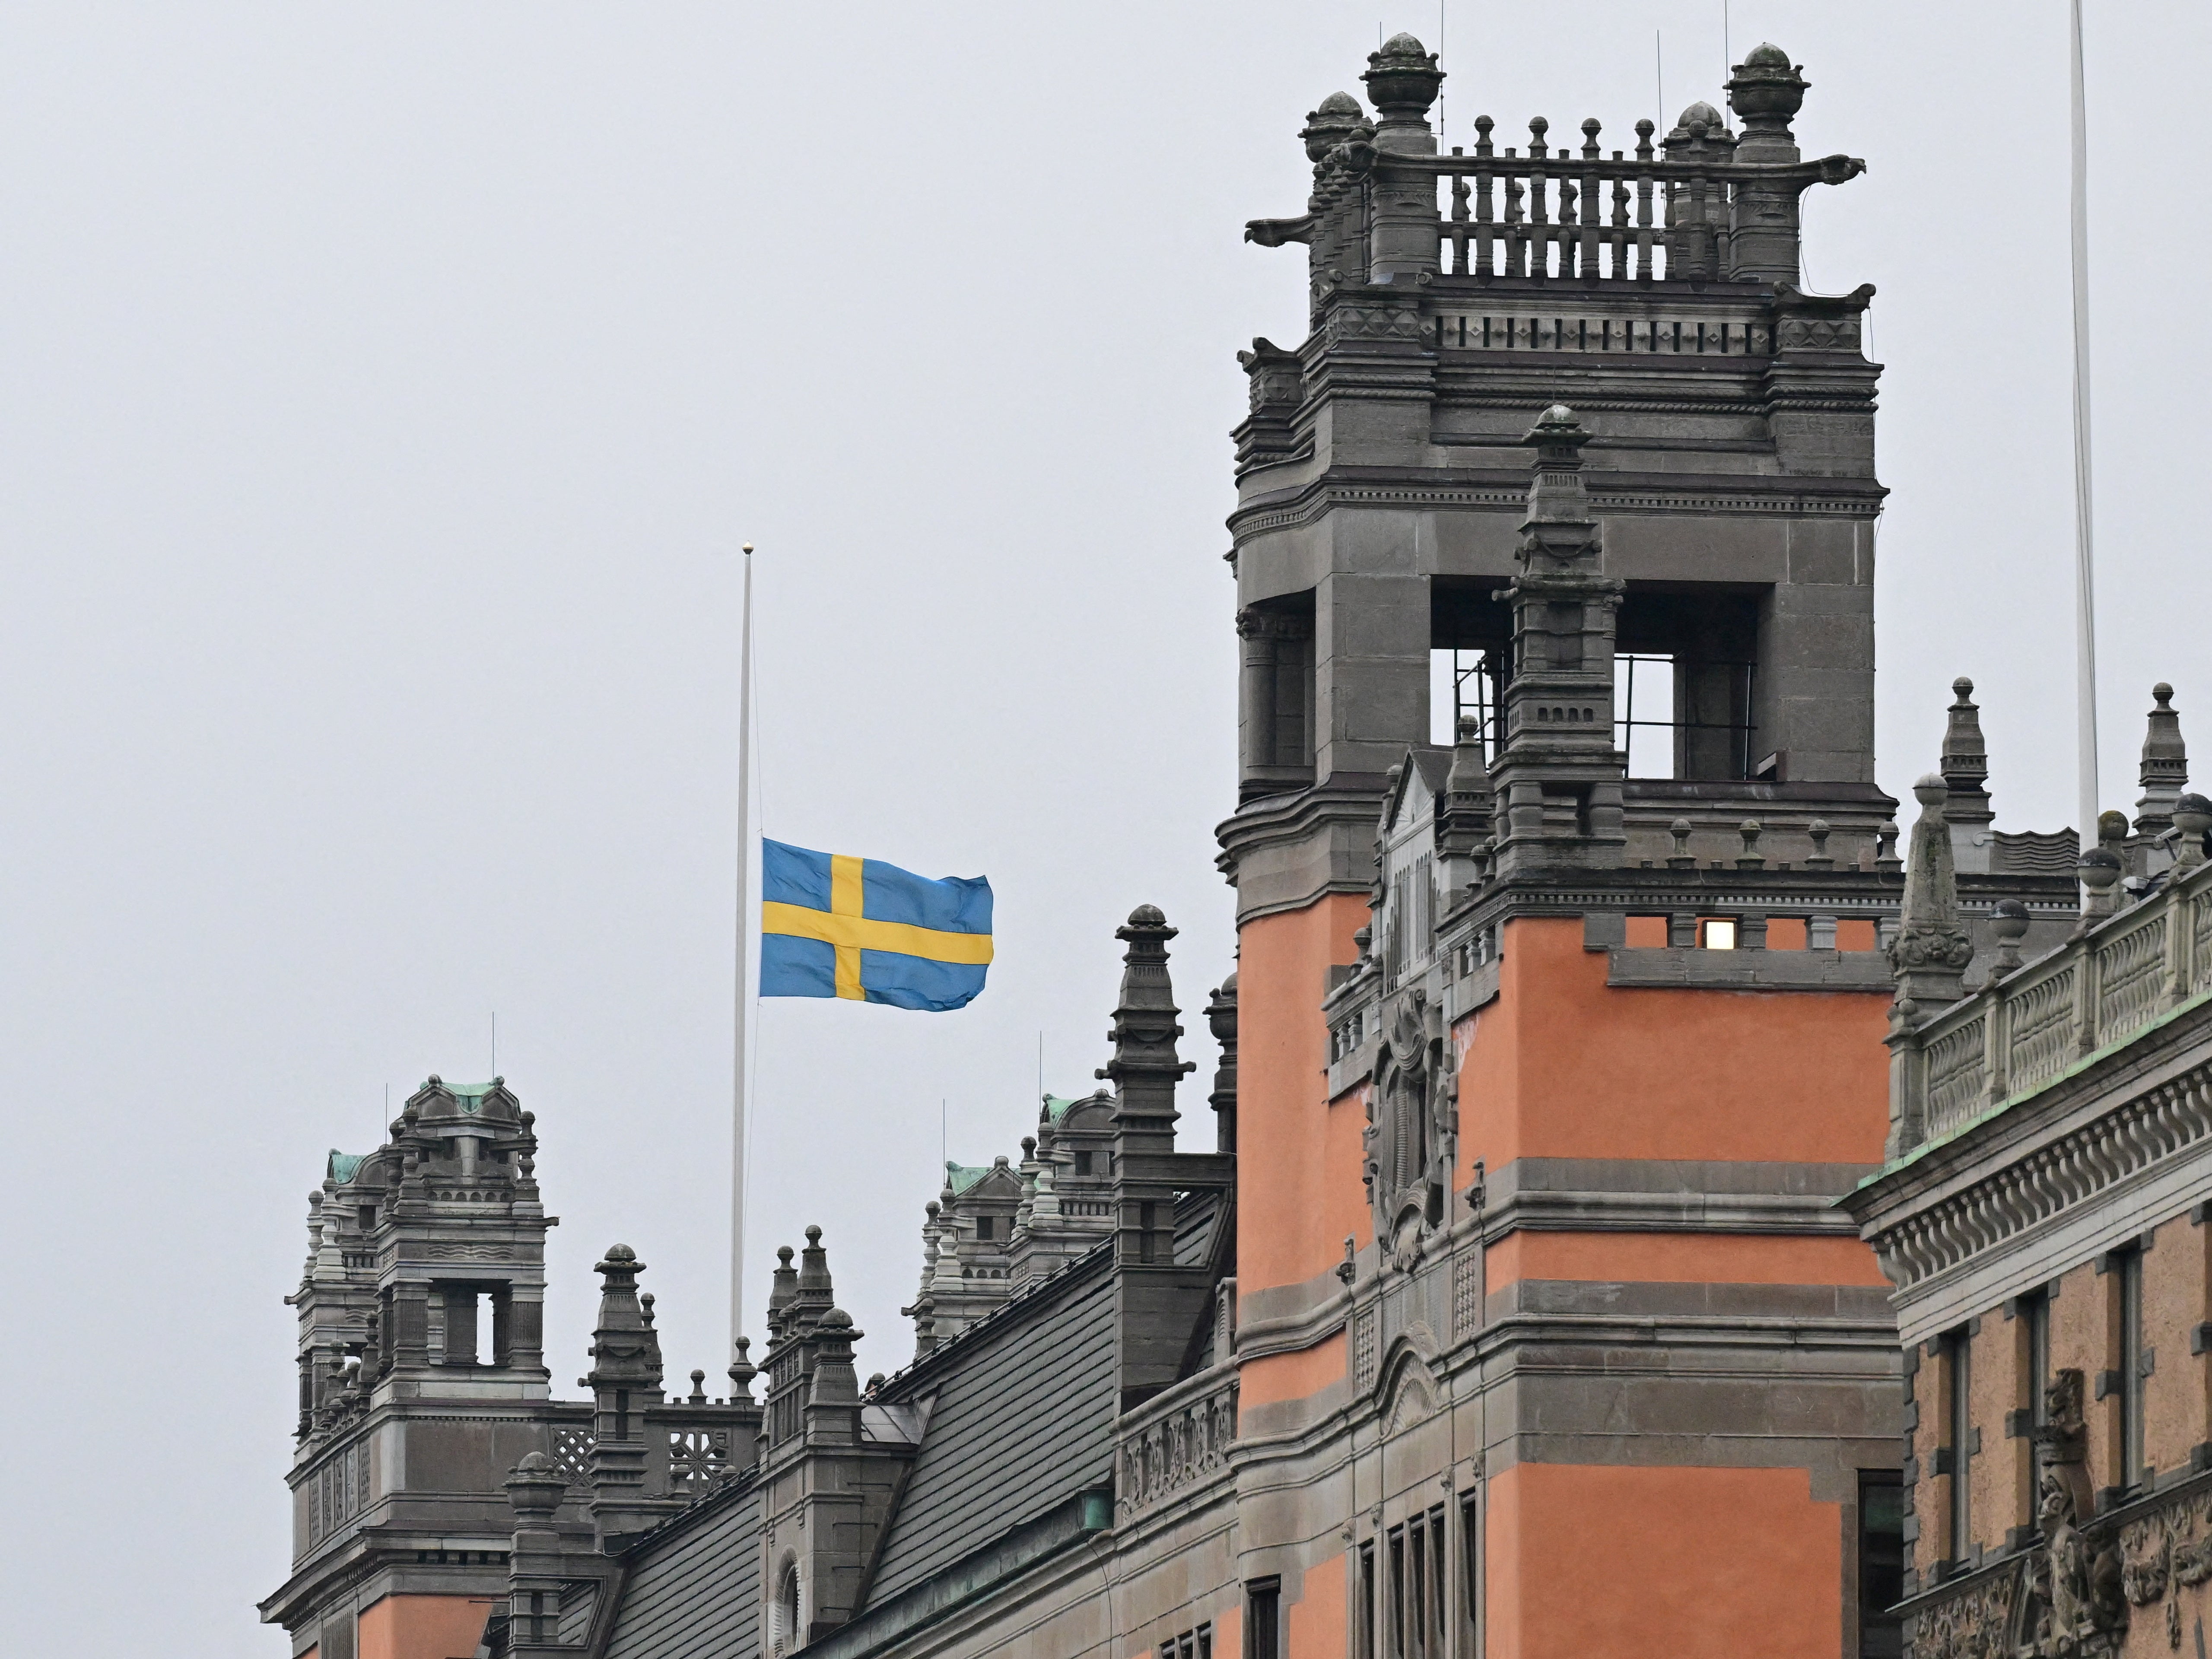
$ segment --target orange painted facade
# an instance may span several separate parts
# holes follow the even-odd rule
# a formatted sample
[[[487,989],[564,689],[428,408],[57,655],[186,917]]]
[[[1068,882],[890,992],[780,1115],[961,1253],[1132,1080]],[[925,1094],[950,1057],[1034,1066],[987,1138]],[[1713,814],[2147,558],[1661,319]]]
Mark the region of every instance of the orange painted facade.
[[[472,1659],[482,1639],[487,1619],[495,1603],[489,1598],[409,1595],[383,1596],[357,1616],[357,1659]]]
[[[1239,1370],[1240,1401],[1244,1408],[1289,1400],[1309,1398],[1344,1380],[1346,1374],[1346,1342],[1340,1331],[1308,1348],[1248,1359]]]
[[[1492,1481],[1486,1542],[1489,1562],[1486,1659],[1585,1659],[1607,1654],[1757,1656],[1759,1659],[1835,1659],[1843,1632],[1833,1600],[1794,1593],[1796,1586],[1836,1584],[1841,1577],[1842,1527],[1838,1506],[1814,1500],[1802,1470],[1698,1468],[1601,1468],[1524,1463]]]
[[[1331,894],[1304,909],[1253,919],[1240,929],[1239,1146],[1253,1155],[1240,1158],[1238,1257],[1240,1285],[1246,1289],[1299,1283],[1329,1270],[1340,1257],[1342,1238],[1363,1230],[1366,1210],[1359,1179],[1360,1112],[1328,1104],[1326,1080],[1327,1032],[1320,1014],[1328,968],[1357,959],[1353,933],[1370,921],[1369,904],[1360,895]]]
[[[1606,953],[1585,950],[1579,919],[1523,918],[1507,924],[1498,999],[1468,1020],[1460,1082],[1462,1181],[1472,1181],[1476,1159],[1494,1169],[1522,1157],[1879,1164],[1887,1125],[1886,994],[1782,994],[1702,989],[1623,990],[1607,987]]]
[[[1706,1165],[1879,1165],[1887,1124],[1886,994],[1609,987],[1607,952],[1587,948],[1583,919],[1522,916],[1501,928],[1498,994],[1455,1025],[1460,1058],[1455,1190],[1498,1176],[1519,1160],[1669,1161]],[[1730,1447],[1698,1463],[1692,1432],[1668,1438],[1692,1449],[1683,1462],[1510,1461],[1480,1487],[1481,1584],[1462,1611],[1484,1659],[1578,1659],[1662,1652],[1838,1659],[1850,1639],[1850,1514],[1805,1467],[1729,1467]],[[1285,1285],[1320,1297],[1350,1236],[1370,1249],[1376,1238],[1361,1168],[1372,1081],[1327,1099],[1328,1033],[1322,1010],[1328,969],[1358,958],[1352,933],[1371,915],[1364,895],[1330,895],[1307,909],[1253,919],[1241,931],[1239,1294]],[[1796,1232],[1674,1228],[1508,1229],[1486,1243],[1481,1291],[1494,1299],[1535,1281],[1634,1295],[1638,1286],[1764,1286],[1864,1297],[1887,1288],[1870,1249],[1838,1228]],[[1283,1609],[1290,1659],[1336,1659],[1362,1629],[1344,1602],[1360,1548],[1387,1553],[1387,1516],[1370,1540],[1305,1573],[1302,1592]],[[1311,1400],[1347,1382],[1356,1364],[1340,1328],[1305,1350],[1248,1358],[1240,1372],[1243,1407]],[[1629,945],[1664,945],[1664,921],[1633,920]],[[1768,948],[1803,951],[1805,928],[1776,924]],[[1379,1637],[1360,1656],[1389,1653],[1389,1590],[1380,1589]],[[1871,926],[1838,930],[1846,948],[1872,948]],[[1446,1466],[1464,1468],[1465,1436]],[[1446,1490],[1472,1491],[1456,1473]]]

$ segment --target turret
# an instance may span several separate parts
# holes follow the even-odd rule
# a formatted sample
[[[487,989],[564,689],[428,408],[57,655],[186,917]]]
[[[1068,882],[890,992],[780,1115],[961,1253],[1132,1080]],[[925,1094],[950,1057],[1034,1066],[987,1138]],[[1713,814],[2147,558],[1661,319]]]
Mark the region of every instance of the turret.
[[[1167,942],[1177,934],[1157,907],[1138,906],[1115,935],[1127,945],[1121,992],[1109,1035],[1114,1054],[1098,1075],[1114,1084],[1112,1187],[1115,1227],[1116,1364],[1121,1408],[1128,1411],[1177,1379],[1192,1345],[1194,1323],[1206,1311],[1212,1279],[1205,1264],[1178,1264],[1176,1255],[1176,1197],[1190,1182],[1178,1170],[1198,1163],[1175,1155],[1176,1087],[1195,1064],[1180,1060],[1176,1040],[1182,1035],[1168,969]]]
[[[1589,438],[1571,409],[1553,404],[1523,439],[1536,454],[1518,550],[1521,574],[1496,597],[1510,610],[1512,672],[1505,689],[1501,752],[1492,772],[1502,827],[1497,850],[1500,873],[1555,866],[1608,867],[1623,862],[1623,783],[1626,758],[1616,745],[1613,704],[1615,619],[1626,584],[1603,574],[1599,528],[1590,514],[1581,452]]]
[[[846,1623],[859,1607],[903,1469],[915,1453],[911,1438],[872,1436],[865,1422],[853,1348],[862,1334],[834,1301],[834,1287],[820,1227],[810,1225],[797,1273],[768,1355],[769,1437],[761,1471],[765,1483],[758,1571],[770,1608],[769,1652],[799,1648]],[[780,1250],[779,1290],[792,1252]]]
[[[651,1311],[652,1297],[639,1295],[636,1277],[645,1267],[629,1246],[617,1243],[594,1267],[604,1280],[599,1313],[590,1348],[593,1368],[579,1382],[593,1395],[593,1438],[586,1465],[592,1518],[602,1547],[615,1547],[679,1508],[665,1497],[667,1452],[665,1435],[656,1437],[647,1428],[647,1412],[663,1404],[663,1361]]]

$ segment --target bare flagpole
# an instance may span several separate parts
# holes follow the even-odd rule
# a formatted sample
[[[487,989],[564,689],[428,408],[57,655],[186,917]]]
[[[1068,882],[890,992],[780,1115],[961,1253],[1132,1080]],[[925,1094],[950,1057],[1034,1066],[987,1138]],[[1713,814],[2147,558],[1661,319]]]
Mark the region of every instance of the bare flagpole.
[[[730,1317],[731,1354],[735,1359],[737,1341],[744,1334],[742,1310],[744,1254],[744,1206],[746,1155],[746,1085],[749,997],[749,964],[750,755],[752,627],[752,544],[742,545],[744,564],[740,664],[738,833],[733,1071],[732,1165],[731,1240]]]
[[[2091,434],[2091,346],[2088,279],[2087,153],[2081,0],[2070,0],[2071,184],[2071,260],[2073,338],[2073,427],[2076,538],[2075,582],[2077,653],[2077,775],[2083,849],[2096,844],[2099,784],[2094,581],[2094,522]]]

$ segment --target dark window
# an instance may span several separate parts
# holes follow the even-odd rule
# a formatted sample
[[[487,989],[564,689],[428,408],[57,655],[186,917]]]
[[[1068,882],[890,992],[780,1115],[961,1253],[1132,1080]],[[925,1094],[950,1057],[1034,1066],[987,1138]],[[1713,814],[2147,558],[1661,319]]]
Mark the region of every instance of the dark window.
[[[1274,1577],[1251,1582],[1246,1588],[1246,1659],[1281,1659],[1279,1616],[1279,1580]],[[1210,1651],[1210,1631],[1207,1637]]]
[[[1079,1176],[1090,1176],[1093,1172],[1092,1159],[1093,1154],[1088,1151],[1077,1151],[1074,1155],[1074,1173]]]
[[[1388,1540],[1388,1563],[1389,1580],[1386,1609],[1385,1650],[1391,1659],[1407,1659],[1407,1553],[1404,1530],[1399,1528],[1389,1534]]]
[[[2142,1307],[2143,1257],[2140,1248],[2131,1247],[2115,1253],[2118,1283],[2117,1297],[2118,1328],[2116,1347],[2118,1355],[2119,1421],[2117,1439],[2121,1465],[2113,1483],[2124,1490],[2137,1486],[2144,1479],[2144,1367]]]
[[[1477,1650],[1476,1637],[1480,1627],[1480,1513],[1478,1495],[1471,1491],[1462,1494],[1460,1502],[1462,1595],[1459,1598],[1464,1626],[1463,1650],[1470,1655]]]
[[[2047,1292],[2038,1291],[2021,1296],[2016,1307],[2021,1373],[2018,1393],[2027,1430],[2043,1429],[2049,1422],[2050,1305]],[[2018,1490],[2014,1499],[2019,1514],[2025,1518],[2023,1531],[2036,1526],[2038,1461],[2031,1448],[2029,1454],[2018,1458]]]
[[[1947,1417],[1945,1432],[1949,1453],[1948,1559],[1960,1571],[1969,1566],[1972,1548],[1969,1467],[1972,1452],[1971,1367],[1968,1332],[1962,1327],[1942,1338],[1943,1383]]]
[[[377,1206],[372,1202],[359,1206],[359,1224],[364,1232],[373,1231],[376,1224],[377,1218]]]
[[[1375,1549],[1371,1542],[1360,1546],[1358,1557],[1358,1620],[1355,1659],[1375,1659],[1376,1607]]]
[[[1447,1651],[1448,1619],[1446,1510],[1440,1505],[1431,1510],[1429,1518],[1431,1568],[1427,1620],[1431,1652],[1440,1659]]]
[[[1898,1659],[1903,1650],[1901,1619],[1892,1610],[1903,1597],[1904,1543],[1903,1539],[1904,1501],[1900,1473],[1892,1470],[1865,1470],[1859,1473],[1858,1532],[1859,1659]]]
[[[1409,1524],[1409,1613],[1405,1646],[1412,1659],[1428,1659],[1426,1607],[1427,1604],[1428,1558],[1425,1522],[1418,1517]]]
[[[990,1242],[994,1237],[994,1218],[988,1216],[977,1217],[975,1226],[975,1238],[981,1242]]]
[[[1200,1626],[1196,1632],[1196,1659],[1212,1659],[1212,1638],[1211,1624]]]

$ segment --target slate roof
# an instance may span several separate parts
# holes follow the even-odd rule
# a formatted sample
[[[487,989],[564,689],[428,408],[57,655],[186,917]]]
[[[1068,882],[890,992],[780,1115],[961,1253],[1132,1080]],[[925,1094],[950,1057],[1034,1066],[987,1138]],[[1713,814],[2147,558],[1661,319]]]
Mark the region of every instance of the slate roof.
[[[726,1659],[726,1656],[752,1654],[760,1650],[758,1540],[762,1495],[758,1483],[750,1482],[730,1497],[708,1499],[702,1510],[640,1546],[627,1563],[628,1575],[605,1659]]]
[[[1065,1505],[1079,1493],[1110,1486],[1118,1401],[1115,1371],[1113,1243],[1108,1239],[1047,1280],[1034,1285],[888,1382],[871,1402],[873,1414],[903,1416],[927,1402],[926,1429],[869,1590],[867,1606],[874,1608]],[[761,1488],[751,1481],[672,1520],[633,1548],[604,1659],[708,1659],[758,1651]],[[1190,1194],[1178,1206],[1176,1259],[1193,1265],[1211,1256],[1224,1211],[1212,1194]]]
[[[925,1363],[894,1382],[886,1391],[895,1398],[936,1397],[927,1430],[870,1590],[871,1605],[896,1595],[977,1548],[1110,1476],[1117,1399],[1114,1365],[1114,1292],[1109,1245],[1100,1247],[1027,1297],[1018,1298]]]

